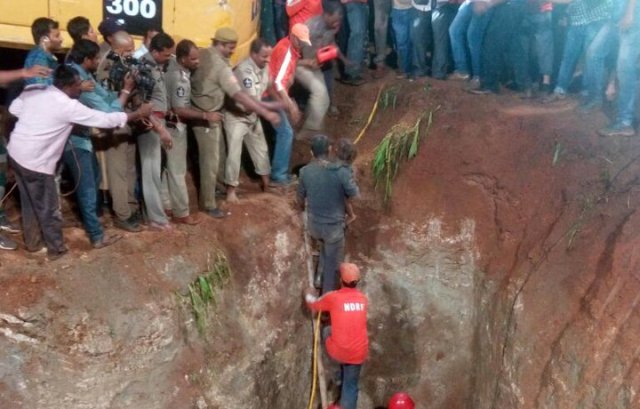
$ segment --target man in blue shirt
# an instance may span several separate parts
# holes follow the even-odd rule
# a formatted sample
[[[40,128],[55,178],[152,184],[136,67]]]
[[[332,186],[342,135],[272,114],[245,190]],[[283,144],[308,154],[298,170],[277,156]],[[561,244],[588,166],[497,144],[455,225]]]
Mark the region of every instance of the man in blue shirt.
[[[75,181],[77,199],[84,227],[94,248],[100,248],[110,245],[119,239],[120,235],[105,236],[97,214],[98,198],[98,189],[101,176],[96,156],[91,139],[91,128],[77,126],[73,129],[63,155],[63,161],[71,172]],[[115,92],[108,91],[95,81],[92,75],[97,69],[99,64],[99,47],[95,42],[85,39],[79,39],[74,45],[69,54],[70,65],[78,72],[82,81],[90,81],[94,83],[93,91],[86,91],[81,94],[79,101],[90,108],[105,112],[123,112],[123,106],[126,102],[135,84],[132,78],[127,77],[119,98]]]
[[[339,263],[343,261],[345,240],[344,236],[346,209],[351,199],[359,195],[359,189],[353,178],[352,170],[343,164],[329,161],[329,141],[326,135],[317,135],[312,138],[311,147],[314,160],[301,169],[297,193],[298,204],[302,210],[308,208],[308,228],[311,236],[322,243],[322,248],[320,256],[320,265],[322,265],[322,294],[335,290],[337,283],[337,274]]]
[[[29,51],[25,61],[24,68],[29,68],[37,65],[50,68],[53,71],[58,65],[58,61],[53,53],[60,51],[63,42],[59,28],[58,22],[48,18],[42,17],[36,19],[32,24],[31,29],[32,35],[36,46]],[[51,75],[47,77],[36,77],[25,79],[25,85],[52,85],[53,81],[53,77]]]

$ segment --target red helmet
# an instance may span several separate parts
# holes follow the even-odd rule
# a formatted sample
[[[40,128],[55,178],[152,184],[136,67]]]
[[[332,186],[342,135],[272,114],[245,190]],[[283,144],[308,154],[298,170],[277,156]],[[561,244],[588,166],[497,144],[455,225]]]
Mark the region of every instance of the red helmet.
[[[340,409],[340,407],[337,403],[333,403],[326,409]]]
[[[410,397],[408,393],[404,392],[398,392],[393,395],[389,400],[388,409],[415,409],[415,404],[411,397]]]

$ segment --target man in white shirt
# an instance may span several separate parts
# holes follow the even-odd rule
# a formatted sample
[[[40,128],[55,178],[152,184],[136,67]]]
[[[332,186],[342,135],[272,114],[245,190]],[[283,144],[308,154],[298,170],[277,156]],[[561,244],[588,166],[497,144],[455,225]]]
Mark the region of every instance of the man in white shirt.
[[[66,142],[74,124],[100,128],[114,128],[124,126],[127,121],[140,119],[151,114],[151,106],[145,105],[133,113],[114,112],[105,113],[88,108],[76,100],[81,94],[81,81],[77,71],[67,65],[61,65],[55,70],[53,86],[42,88],[32,88],[23,92],[9,107],[10,113],[19,118],[7,147],[11,166],[15,174],[20,193],[24,239],[28,251],[39,251],[42,247],[42,241],[47,246],[49,260],[54,260],[67,253],[62,234],[62,219],[57,202],[58,198],[54,177],[56,165],[60,159]]]

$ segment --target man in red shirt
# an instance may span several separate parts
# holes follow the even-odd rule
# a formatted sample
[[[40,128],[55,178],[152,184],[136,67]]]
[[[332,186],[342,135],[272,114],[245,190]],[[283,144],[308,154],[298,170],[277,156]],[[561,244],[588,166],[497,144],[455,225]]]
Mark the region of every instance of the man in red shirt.
[[[300,112],[296,104],[287,93],[294,80],[294,75],[298,61],[301,57],[302,44],[311,45],[309,37],[309,28],[301,23],[293,25],[289,36],[282,39],[277,43],[272,52],[269,64],[269,71],[273,85],[270,93],[283,103],[294,124],[300,120]],[[293,130],[285,112],[281,109],[280,114],[281,120],[279,125],[275,127],[276,139],[272,161],[271,178],[272,184],[279,185],[286,185],[290,183],[289,167],[293,138]]]
[[[316,290],[308,289],[305,293],[305,300],[308,306],[312,311],[329,312],[331,323],[330,334],[325,343],[327,353],[331,358],[340,363],[342,375],[342,383],[340,400],[339,404],[341,409],[357,409],[358,381],[361,367],[368,354],[367,318],[368,298],[360,291],[356,287],[360,279],[360,273],[358,267],[351,263],[341,263],[339,270],[341,279],[342,288],[338,290],[329,292],[319,298],[314,295]]]

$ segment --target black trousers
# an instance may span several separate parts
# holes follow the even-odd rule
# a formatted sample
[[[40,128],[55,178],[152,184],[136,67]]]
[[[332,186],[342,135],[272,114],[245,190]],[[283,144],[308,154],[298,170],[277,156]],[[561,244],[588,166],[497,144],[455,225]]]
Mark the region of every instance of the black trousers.
[[[447,3],[437,7],[432,13],[433,44],[432,67],[431,71],[434,78],[441,79],[445,79],[450,71],[453,69],[453,60],[449,35],[449,28],[457,12],[458,5]]]
[[[56,255],[67,251],[64,245],[62,231],[62,216],[59,208],[58,197],[54,176],[29,170],[21,166],[14,159],[9,158],[10,165],[14,171],[20,194],[22,220],[25,245],[28,251],[38,251],[42,246],[44,240],[49,255]]]
[[[496,6],[485,33],[482,52],[483,54],[481,79],[482,87],[497,92],[499,88],[499,81],[502,73],[509,69],[513,70],[516,83],[520,85],[524,82],[522,78],[526,70],[526,61],[522,51],[517,46],[517,41],[522,22],[526,14],[526,2],[520,1],[509,1]]]

